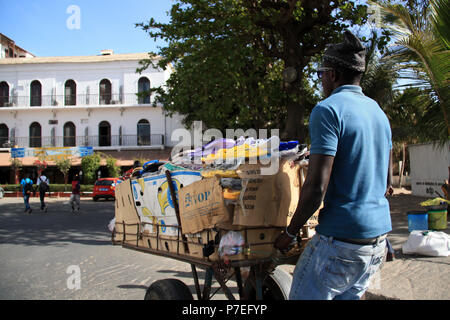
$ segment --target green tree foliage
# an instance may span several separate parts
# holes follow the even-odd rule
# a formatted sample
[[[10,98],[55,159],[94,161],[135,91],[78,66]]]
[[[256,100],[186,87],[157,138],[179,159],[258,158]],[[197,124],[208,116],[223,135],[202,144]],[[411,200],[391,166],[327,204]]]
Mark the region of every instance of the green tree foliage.
[[[169,113],[178,112],[186,117],[186,124],[190,125],[194,120],[202,120],[206,126],[220,129],[231,128],[280,128],[283,140],[293,138],[302,140],[306,139],[305,120],[318,99],[308,80],[312,59],[324,49],[327,43],[335,42],[344,29],[351,25],[365,23],[367,15],[367,7],[349,1],[265,0],[177,0],[170,11],[170,23],[160,23],[151,18],[149,22],[137,24],[153,38],[166,40],[168,45],[160,49],[158,63],[153,65],[150,58],[142,62],[141,71],[149,67],[160,68],[173,67],[174,72],[164,86],[152,90],[158,93],[154,103],[161,103]]]
[[[67,186],[68,173],[71,167],[71,159],[69,158],[60,158],[62,159],[57,159],[55,162],[58,169],[59,170],[63,173],[65,186],[66,184]]]
[[[361,86],[364,94],[373,99],[378,103],[385,112],[388,112],[395,98],[396,92],[395,94],[394,86],[398,78],[398,73],[394,68],[394,64],[390,59],[382,58],[380,49],[384,49],[385,43],[382,43],[388,35],[380,36],[378,30],[373,29],[370,38],[366,47],[367,51],[366,58],[366,70],[361,80]]]
[[[95,153],[91,155],[83,157],[81,163],[82,169],[84,176],[87,181],[87,183],[95,183],[97,171],[100,167],[101,158],[99,154]]]
[[[444,142],[450,138],[450,85],[450,68],[449,25],[450,5],[448,0],[410,0],[404,5],[393,2],[383,1],[376,4],[380,10],[384,26],[389,29],[394,40],[394,45],[386,57],[395,62],[397,69],[401,71],[400,77],[409,81],[408,85],[420,89],[423,101],[427,101],[420,125],[426,127],[430,133],[434,133],[434,139]]]
[[[376,49],[381,39],[380,38],[377,30],[373,30],[372,35],[367,46],[366,69],[361,81],[361,86],[365,94],[378,102],[380,106],[388,116],[392,128],[393,140],[402,147],[403,143],[413,143],[424,142],[436,139],[436,125],[440,121],[430,121],[427,117],[427,112],[435,102],[428,93],[426,89],[422,87],[407,87],[396,84],[400,77],[401,70],[397,66],[397,62],[390,58],[390,54],[389,50],[385,55],[380,55]]]
[[[119,177],[120,173],[120,167],[116,165],[117,159],[116,159],[113,157],[107,157],[106,162],[106,164],[108,171],[110,177]]]
[[[14,173],[14,183],[18,184],[19,182],[19,172],[21,169],[23,165],[21,160],[17,158],[10,158],[10,163]]]

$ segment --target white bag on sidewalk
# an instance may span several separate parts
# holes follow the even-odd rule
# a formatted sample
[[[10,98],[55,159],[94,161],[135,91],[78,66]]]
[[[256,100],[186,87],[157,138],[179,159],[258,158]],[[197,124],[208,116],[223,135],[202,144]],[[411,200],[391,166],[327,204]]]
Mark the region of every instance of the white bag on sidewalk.
[[[113,232],[115,228],[115,224],[116,218],[113,218],[109,223],[108,225],[108,229],[112,232]]]
[[[446,257],[450,255],[450,236],[443,232],[413,230],[410,234],[406,243],[402,245],[402,250],[404,254],[416,254],[428,256],[444,256]]]

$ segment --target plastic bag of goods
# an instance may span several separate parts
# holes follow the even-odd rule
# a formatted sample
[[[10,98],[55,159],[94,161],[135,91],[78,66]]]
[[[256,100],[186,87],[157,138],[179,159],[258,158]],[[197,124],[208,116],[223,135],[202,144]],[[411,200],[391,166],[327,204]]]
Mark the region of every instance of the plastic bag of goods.
[[[113,232],[115,228],[115,224],[116,218],[113,218],[109,223],[108,225],[108,229],[112,232]]]
[[[402,252],[405,254],[415,254],[429,256],[442,256],[446,257],[450,255],[450,236],[443,232],[439,232],[424,230],[425,231],[413,230],[410,234],[406,243],[402,247]]]
[[[219,244],[219,253],[220,257],[236,255],[242,253],[245,243],[244,239],[241,233],[237,231],[229,231],[223,236],[222,237]]]

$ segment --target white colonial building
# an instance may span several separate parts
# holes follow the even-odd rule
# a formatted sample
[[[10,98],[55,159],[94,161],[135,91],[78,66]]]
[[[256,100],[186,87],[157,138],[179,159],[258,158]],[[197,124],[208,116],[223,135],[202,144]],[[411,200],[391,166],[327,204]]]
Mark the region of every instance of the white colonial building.
[[[163,86],[173,70],[169,67],[165,70],[150,67],[141,73],[137,73],[139,61],[150,58],[147,53],[127,54],[115,54],[110,50],[103,50],[100,55],[86,56],[10,58],[0,58],[0,176],[7,176],[10,164],[10,147],[38,148],[43,147],[59,147],[92,146],[94,150],[110,154],[120,160],[118,164],[124,167],[131,166],[134,159],[143,158],[167,158],[175,142],[171,142],[171,134],[174,129],[182,127],[180,116],[168,117],[161,106],[153,107],[154,96],[143,95],[149,88]],[[34,159],[24,159],[23,166],[32,166]],[[11,182],[9,177],[1,179],[0,183]],[[37,174],[30,168],[32,175]]]

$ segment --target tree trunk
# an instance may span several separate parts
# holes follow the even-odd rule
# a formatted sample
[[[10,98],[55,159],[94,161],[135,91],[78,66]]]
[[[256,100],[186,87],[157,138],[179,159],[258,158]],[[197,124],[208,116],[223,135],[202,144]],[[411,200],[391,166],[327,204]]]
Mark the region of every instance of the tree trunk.
[[[19,184],[19,170],[15,168],[14,170],[14,174],[15,184]]]
[[[288,24],[285,29],[286,35],[286,44],[284,52],[285,72],[287,72],[283,75],[284,83],[284,90],[288,99],[287,108],[287,119],[285,128],[282,132],[281,136],[282,140],[297,140],[301,143],[304,143],[306,139],[306,132],[304,124],[305,108],[304,100],[305,94],[302,93],[303,89],[303,70],[308,62],[308,60],[302,57],[304,53],[299,45],[297,37]]]
[[[285,129],[282,134],[282,140],[297,140],[301,143],[305,142],[306,138],[306,132],[304,124],[304,106],[297,102],[291,100],[288,104],[287,111],[288,115]]]
[[[67,174],[64,174],[64,180],[65,186],[64,187],[64,191],[66,191],[67,184],[68,180],[68,178]]]
[[[287,119],[285,127],[281,135],[281,140],[297,140],[301,143],[305,142],[307,135],[305,128],[304,122],[305,112],[304,96],[301,91],[302,91],[301,82],[302,84],[302,73],[298,71],[304,69],[297,67],[297,79],[290,83],[285,82],[285,92],[288,97],[289,101],[287,105]]]

